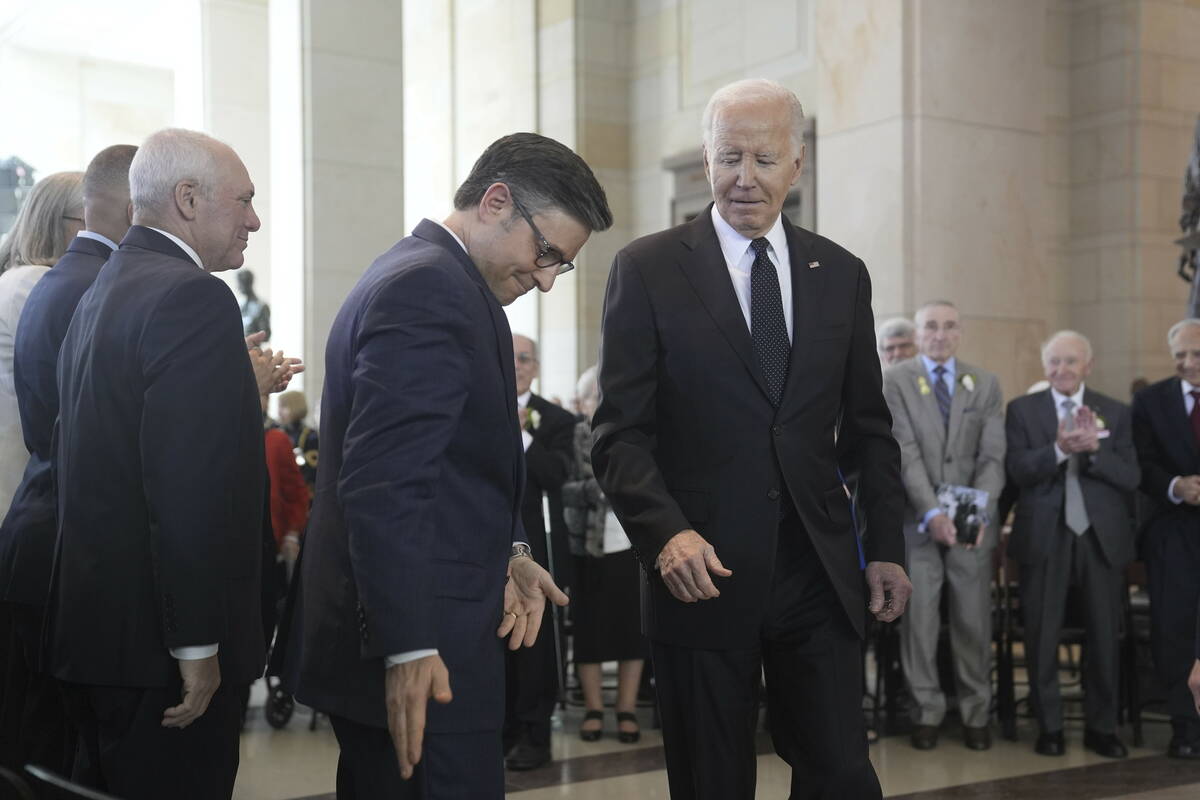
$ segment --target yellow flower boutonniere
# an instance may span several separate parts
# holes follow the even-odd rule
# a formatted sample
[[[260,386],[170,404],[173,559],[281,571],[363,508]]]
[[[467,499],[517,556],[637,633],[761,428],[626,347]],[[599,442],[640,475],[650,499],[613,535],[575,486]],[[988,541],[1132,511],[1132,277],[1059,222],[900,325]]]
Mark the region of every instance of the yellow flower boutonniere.
[[[973,392],[975,388],[975,382],[974,377],[968,373],[961,375],[959,383],[969,392]]]
[[[1093,408],[1092,408],[1096,428],[1101,431],[1106,430],[1107,426],[1106,422],[1100,414]]]
[[[931,389],[927,380],[923,374],[918,377],[918,383],[919,393],[923,396],[931,394]]]

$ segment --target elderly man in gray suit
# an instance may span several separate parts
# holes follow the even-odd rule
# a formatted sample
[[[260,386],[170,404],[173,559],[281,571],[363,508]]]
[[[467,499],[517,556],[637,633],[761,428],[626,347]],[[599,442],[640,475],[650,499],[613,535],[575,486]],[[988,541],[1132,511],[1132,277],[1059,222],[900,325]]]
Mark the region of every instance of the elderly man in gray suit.
[[[1116,736],[1118,697],[1118,626],[1123,568],[1134,556],[1133,496],[1140,479],[1129,407],[1084,385],[1092,366],[1092,347],[1084,335],[1060,330],[1043,345],[1042,360],[1050,389],[1017,398],[1009,404],[1006,422],[1008,472],[1020,490],[1008,553],[1020,563],[1020,586],[1031,697],[1040,731],[1034,751],[1047,756],[1064,755],[1062,700],[1058,680],[1058,648],[1069,585],[1078,583],[1082,591],[1087,635],[1085,747],[1109,758],[1124,758],[1128,752]]]
[[[893,417],[893,433],[902,451],[902,476],[909,504],[905,532],[913,594],[901,628],[901,659],[914,701],[913,747],[924,751],[935,748],[947,703],[939,684],[936,660],[942,589],[948,585],[950,630],[959,709],[964,727],[964,744],[975,751],[991,747],[989,728],[991,636],[991,554],[997,541],[995,506],[1004,484],[1005,441],[1002,392],[995,375],[955,358],[962,335],[958,310],[950,301],[938,300],[923,305],[915,315],[919,356],[891,367],[884,373],[884,392]],[[964,536],[938,499],[939,490],[950,485],[988,492],[986,512],[991,520],[974,537]]]

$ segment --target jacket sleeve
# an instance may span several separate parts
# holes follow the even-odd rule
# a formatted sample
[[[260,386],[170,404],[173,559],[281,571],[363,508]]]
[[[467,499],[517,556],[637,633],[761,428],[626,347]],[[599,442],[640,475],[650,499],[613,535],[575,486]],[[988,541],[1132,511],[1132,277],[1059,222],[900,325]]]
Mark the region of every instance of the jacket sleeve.
[[[351,568],[364,615],[369,618],[373,636],[361,646],[363,659],[438,647],[438,617],[433,606],[434,508],[438,500],[439,478],[447,448],[457,428],[470,387],[472,351],[470,321],[463,311],[468,299],[454,278],[436,266],[413,269],[383,285],[364,306],[358,325],[351,379],[352,394],[337,493],[346,521]]]
[[[1150,406],[1151,396],[1151,388],[1135,394],[1132,411],[1132,425],[1135,448],[1141,471],[1140,487],[1156,503],[1165,502],[1170,483],[1178,475],[1170,469],[1170,465],[1154,427]]]
[[[144,489],[151,516],[151,544],[164,604],[175,623],[164,632],[166,647],[175,648],[222,642],[225,614],[217,587],[223,586],[231,574],[244,574],[244,566],[228,562],[248,549],[233,545],[242,537],[261,538],[261,528],[235,530],[228,498],[235,494],[234,478],[242,472],[235,463],[241,436],[254,436],[262,444],[261,428],[243,430],[248,415],[246,385],[254,380],[242,333],[237,303],[220,280],[199,272],[196,279],[182,283],[164,297],[146,325],[139,351],[145,378],[140,436]]]
[[[900,473],[901,453],[893,433],[893,420],[883,393],[871,305],[871,282],[863,261],[855,259],[857,271],[855,310],[851,341],[843,378],[838,449],[849,460],[842,469],[858,473],[858,494],[870,527],[870,535],[863,538],[867,561],[905,563],[905,546],[902,529],[904,498]]]
[[[652,305],[637,266],[623,251],[617,255],[610,272],[602,317],[598,381],[601,399],[594,416],[593,468],[597,479],[639,557],[648,570],[653,570],[658,554],[673,536],[692,527],[667,489],[665,481],[655,461],[658,340]]]

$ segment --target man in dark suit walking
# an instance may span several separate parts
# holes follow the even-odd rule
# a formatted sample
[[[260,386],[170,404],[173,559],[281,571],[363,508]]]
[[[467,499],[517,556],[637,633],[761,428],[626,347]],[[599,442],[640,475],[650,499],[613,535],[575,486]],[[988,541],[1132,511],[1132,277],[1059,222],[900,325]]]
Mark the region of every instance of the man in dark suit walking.
[[[1140,478],[1129,407],[1084,385],[1092,367],[1092,348],[1086,337],[1071,331],[1059,331],[1044,344],[1041,355],[1050,389],[1017,398],[1009,404],[1006,419],[1007,473],[1019,488],[1015,519],[1007,553],[1020,563],[1020,587],[1031,698],[1040,730],[1034,751],[1050,756],[1064,755],[1063,714],[1058,675],[1058,646],[1065,613],[1068,586],[1078,584],[1082,592],[1088,647],[1085,706],[1087,719],[1083,745],[1105,757],[1124,758],[1128,752],[1116,735],[1119,688],[1118,640],[1123,570],[1134,555],[1132,499]]]
[[[512,134],[488,146],[455,196],[454,210],[444,223],[425,220],[368,269],[336,317],[327,345],[316,498],[301,555],[300,584],[284,678],[299,700],[329,714],[340,745],[338,798],[502,798],[501,728],[504,712],[503,636],[512,649],[536,643],[547,597],[562,605],[567,599],[529,553],[519,514],[525,471],[516,400],[511,333],[502,307],[534,288],[547,292],[594,231],[609,228],[612,220],[603,191],[582,159],[561,144],[535,134]]]
[[[521,504],[521,517],[534,559],[551,573],[558,585],[567,587],[570,562],[565,521],[563,517],[561,490],[573,457],[575,418],[568,412],[530,390],[540,371],[537,343],[522,334],[512,336],[518,413],[526,464],[526,482]],[[509,652],[506,661],[506,688],[505,739],[507,768],[517,771],[535,769],[550,762],[551,719],[560,687],[561,633],[553,627],[556,616],[552,607],[547,606],[543,620],[543,633],[532,647]],[[544,500],[548,500],[549,521],[545,515]]]
[[[1200,759],[1200,721],[1186,683],[1195,647],[1196,621],[1194,615],[1200,595],[1200,402],[1200,319],[1186,319],[1171,327],[1167,342],[1176,364],[1177,376],[1152,385],[1135,394],[1133,406],[1134,440],[1141,468],[1141,487],[1152,503],[1152,516],[1146,528],[1142,547],[1147,569],[1151,604],[1152,642],[1157,671],[1168,692],[1168,705],[1173,731],[1167,754],[1177,758]]]
[[[862,708],[861,642],[869,611],[883,621],[895,620],[912,590],[904,574],[899,456],[881,386],[866,266],[831,241],[793,226],[779,213],[803,161],[801,104],[788,89],[768,81],[752,79],[717,90],[704,113],[704,162],[716,202],[691,223],[635,241],[617,255],[610,275],[604,310],[593,462],[597,478],[644,566],[644,627],[651,640],[672,798],[750,798],[755,794],[755,732],[761,671],[764,667],[775,750],[792,766],[792,798],[880,797],[880,786],[868,759]],[[859,473],[859,491],[870,520],[870,539],[858,541],[840,469]]]
[[[240,267],[249,235],[260,226],[252,204],[254,186],[233,149],[203,134],[168,128],[149,137],[131,161],[130,180],[134,224],[81,300],[63,343],[58,372],[60,411],[56,456],[59,531],[47,613],[49,667],[67,686],[71,713],[95,772],[90,782],[125,799],[230,797],[238,765],[239,689],[261,675],[264,653],[259,608],[259,568],[264,460],[258,387],[246,351],[237,304],[228,288],[209,272]]]
[[[130,226],[131,217],[128,172],[136,147],[116,144],[99,152],[90,163],[83,179],[84,227],[54,266],[33,288],[22,312],[14,341],[14,385],[29,462],[7,514],[0,525],[0,612],[13,618],[16,643],[9,655],[1,729],[15,733],[14,749],[4,748],[2,765],[19,770],[27,763],[38,764],[64,774],[70,774],[75,748],[75,732],[68,722],[60,687],[44,670],[40,656],[41,634],[57,529],[56,502],[51,466],[53,428],[58,415],[57,365],[59,351],[77,304]]]

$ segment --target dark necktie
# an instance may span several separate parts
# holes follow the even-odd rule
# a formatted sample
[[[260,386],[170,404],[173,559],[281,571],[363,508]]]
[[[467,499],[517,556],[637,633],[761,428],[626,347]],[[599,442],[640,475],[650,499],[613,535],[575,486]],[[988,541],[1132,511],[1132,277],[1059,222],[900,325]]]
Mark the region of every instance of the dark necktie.
[[[943,418],[944,424],[948,427],[951,404],[951,397],[944,377],[948,370],[942,365],[938,365],[933,369],[934,377],[934,394],[940,412]]]
[[[1193,406],[1190,415],[1190,421],[1196,444],[1200,447],[1200,390],[1193,389],[1189,392],[1193,400]]]
[[[790,347],[777,272],[767,253],[768,241],[762,237],[752,240],[751,246],[755,253],[751,276],[751,331],[754,350],[765,379],[770,399],[774,406],[779,406],[788,372]]]

